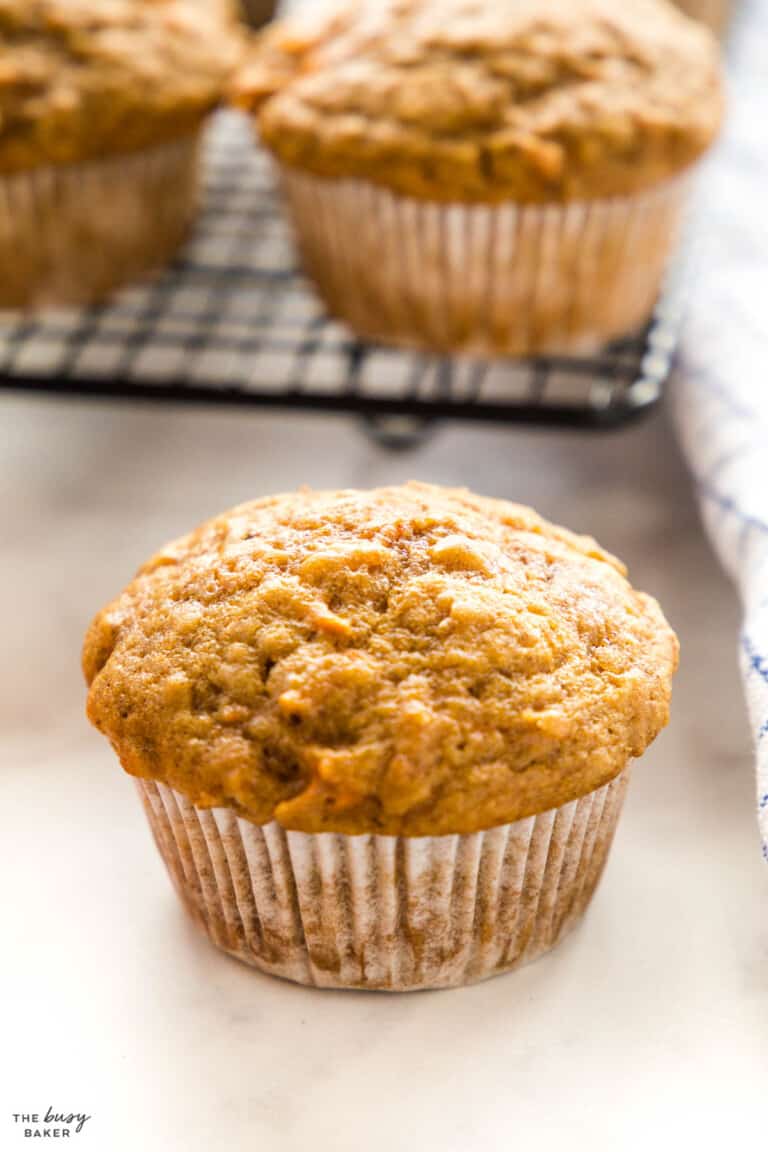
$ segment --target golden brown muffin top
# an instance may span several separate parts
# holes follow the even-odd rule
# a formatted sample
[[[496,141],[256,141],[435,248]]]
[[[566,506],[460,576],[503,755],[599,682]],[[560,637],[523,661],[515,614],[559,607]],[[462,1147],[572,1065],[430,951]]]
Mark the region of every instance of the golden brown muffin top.
[[[220,10],[196,0],[0,0],[0,171],[11,172],[49,164],[58,165],[133,152],[192,132],[222,97],[240,58],[241,47],[234,22],[223,18]]]
[[[484,202],[512,198],[526,203],[627,194],[679,173],[709,145],[720,126],[722,97],[718,50],[711,34],[662,0],[358,0],[313,20],[309,15],[278,23],[261,36],[235,87],[235,101],[257,111],[261,137],[284,163],[329,178],[361,178],[419,198]]]
[[[275,819],[288,829],[421,835],[473,831],[556,807],[607,782],[638,756],[666,723],[678,644],[655,601],[631,588],[618,561],[601,551],[594,541],[552,526],[525,507],[426,484],[368,491],[302,492],[258,500],[214,519],[153,557],[119,598],[93,620],[83,648],[90,720],[110,738],[127,772],[165,782],[201,806],[228,806],[259,824]]]

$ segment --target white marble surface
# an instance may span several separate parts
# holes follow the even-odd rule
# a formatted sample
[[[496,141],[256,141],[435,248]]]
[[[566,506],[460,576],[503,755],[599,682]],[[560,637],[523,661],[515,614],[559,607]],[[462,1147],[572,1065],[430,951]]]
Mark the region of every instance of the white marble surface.
[[[54,1108],[93,1115],[67,1146],[109,1152],[246,1152],[335,1152],[601,1149],[745,1146],[763,1125],[768,1049],[768,875],[760,860],[754,815],[753,770],[736,661],[738,607],[703,538],[685,473],[664,413],[631,430],[603,437],[446,425],[418,453],[396,456],[371,447],[353,420],[8,398],[0,399],[0,508],[2,635],[0,650],[0,802],[2,809],[3,992],[0,1148],[29,1147],[10,1114]],[[157,857],[133,791],[104,740],[86,726],[78,662],[80,637],[92,612],[119,589],[145,554],[206,516],[247,497],[300,484],[369,485],[414,476],[520,499],[577,529],[588,530],[629,562],[634,582],[658,595],[682,638],[683,654],[671,726],[638,767],[611,862],[586,923],[558,952],[522,971],[467,990],[394,997],[309,991],[261,976],[216,953],[184,920]]]

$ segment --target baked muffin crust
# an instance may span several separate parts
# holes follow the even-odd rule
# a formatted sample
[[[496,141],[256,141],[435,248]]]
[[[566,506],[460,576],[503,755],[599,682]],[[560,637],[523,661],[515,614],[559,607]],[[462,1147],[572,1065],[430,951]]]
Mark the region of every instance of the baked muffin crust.
[[[630,587],[621,564],[588,539],[553,526],[525,507],[426,484],[369,491],[303,492],[254,501],[216,518],[154,556],[120,597],[94,619],[83,645],[89,719],[108,736],[128,773],[165,782],[202,806],[226,805],[259,824],[275,819],[288,829],[418,835],[470,832],[559,806],[606,783],[638,756],[666,722],[678,644],[655,601]]]
[[[128,153],[191,133],[222,97],[242,50],[234,21],[225,20],[215,5],[204,5],[197,0],[0,0],[0,172],[12,172],[49,164],[63,164]]]
[[[382,184],[403,194],[435,200],[544,202],[628,194],[681,172],[710,144],[720,124],[722,99],[718,50],[711,34],[660,0],[355,0],[318,19],[308,15],[279,23],[263,34],[236,83],[235,101],[257,112],[261,137],[283,163],[329,178],[360,178]]]

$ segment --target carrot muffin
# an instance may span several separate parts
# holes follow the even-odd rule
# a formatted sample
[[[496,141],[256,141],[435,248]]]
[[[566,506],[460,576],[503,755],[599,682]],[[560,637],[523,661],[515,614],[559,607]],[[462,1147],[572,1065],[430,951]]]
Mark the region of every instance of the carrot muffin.
[[[236,82],[235,100],[256,113],[261,140],[276,156],[304,262],[329,309],[363,336],[436,349],[520,354],[588,348],[638,327],[652,311],[676,233],[688,172],[719,130],[722,98],[718,51],[711,34],[662,0],[356,0],[319,19],[309,15],[277,23],[261,37]]]
[[[198,185],[198,152],[202,124],[221,98],[240,56],[235,23],[191,0],[0,0],[0,308],[72,305],[95,300],[167,261],[185,236],[195,215]]]
[[[207,523],[152,558],[118,599],[94,618],[83,653],[90,720],[109,738],[127,772],[135,777],[159,848],[186,907],[219,947],[269,972],[321,986],[402,989],[456,985],[504,971],[548,949],[580,918],[600,877],[621,805],[630,765],[666,723],[678,644],[655,601],[630,587],[621,564],[590,540],[553,526],[525,507],[427,484],[369,491],[303,492],[256,500]]]

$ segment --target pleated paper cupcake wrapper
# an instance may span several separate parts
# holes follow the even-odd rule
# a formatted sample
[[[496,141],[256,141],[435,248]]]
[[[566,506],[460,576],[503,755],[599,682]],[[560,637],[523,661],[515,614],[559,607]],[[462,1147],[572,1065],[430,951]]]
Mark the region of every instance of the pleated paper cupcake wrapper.
[[[42,168],[0,177],[0,309],[66,308],[94,302],[158,269],[172,257],[188,233],[197,211],[200,132],[192,136],[138,153],[81,164]]]
[[[543,206],[440,204],[408,198],[367,182],[324,180],[284,167],[280,173],[302,261],[329,311],[366,339],[430,350],[485,355],[585,352],[641,327],[654,309],[676,237],[689,181],[684,176],[632,197]]]
[[[392,991],[450,987],[478,981],[522,964],[549,950],[582,917],[603,871],[629,778],[627,769],[611,783],[557,809],[484,832],[420,838],[285,831],[275,822],[259,827],[224,809],[200,809],[161,783],[139,781],[139,790],[158,846],[176,888],[189,912],[218,947],[261,970],[307,985]]]

